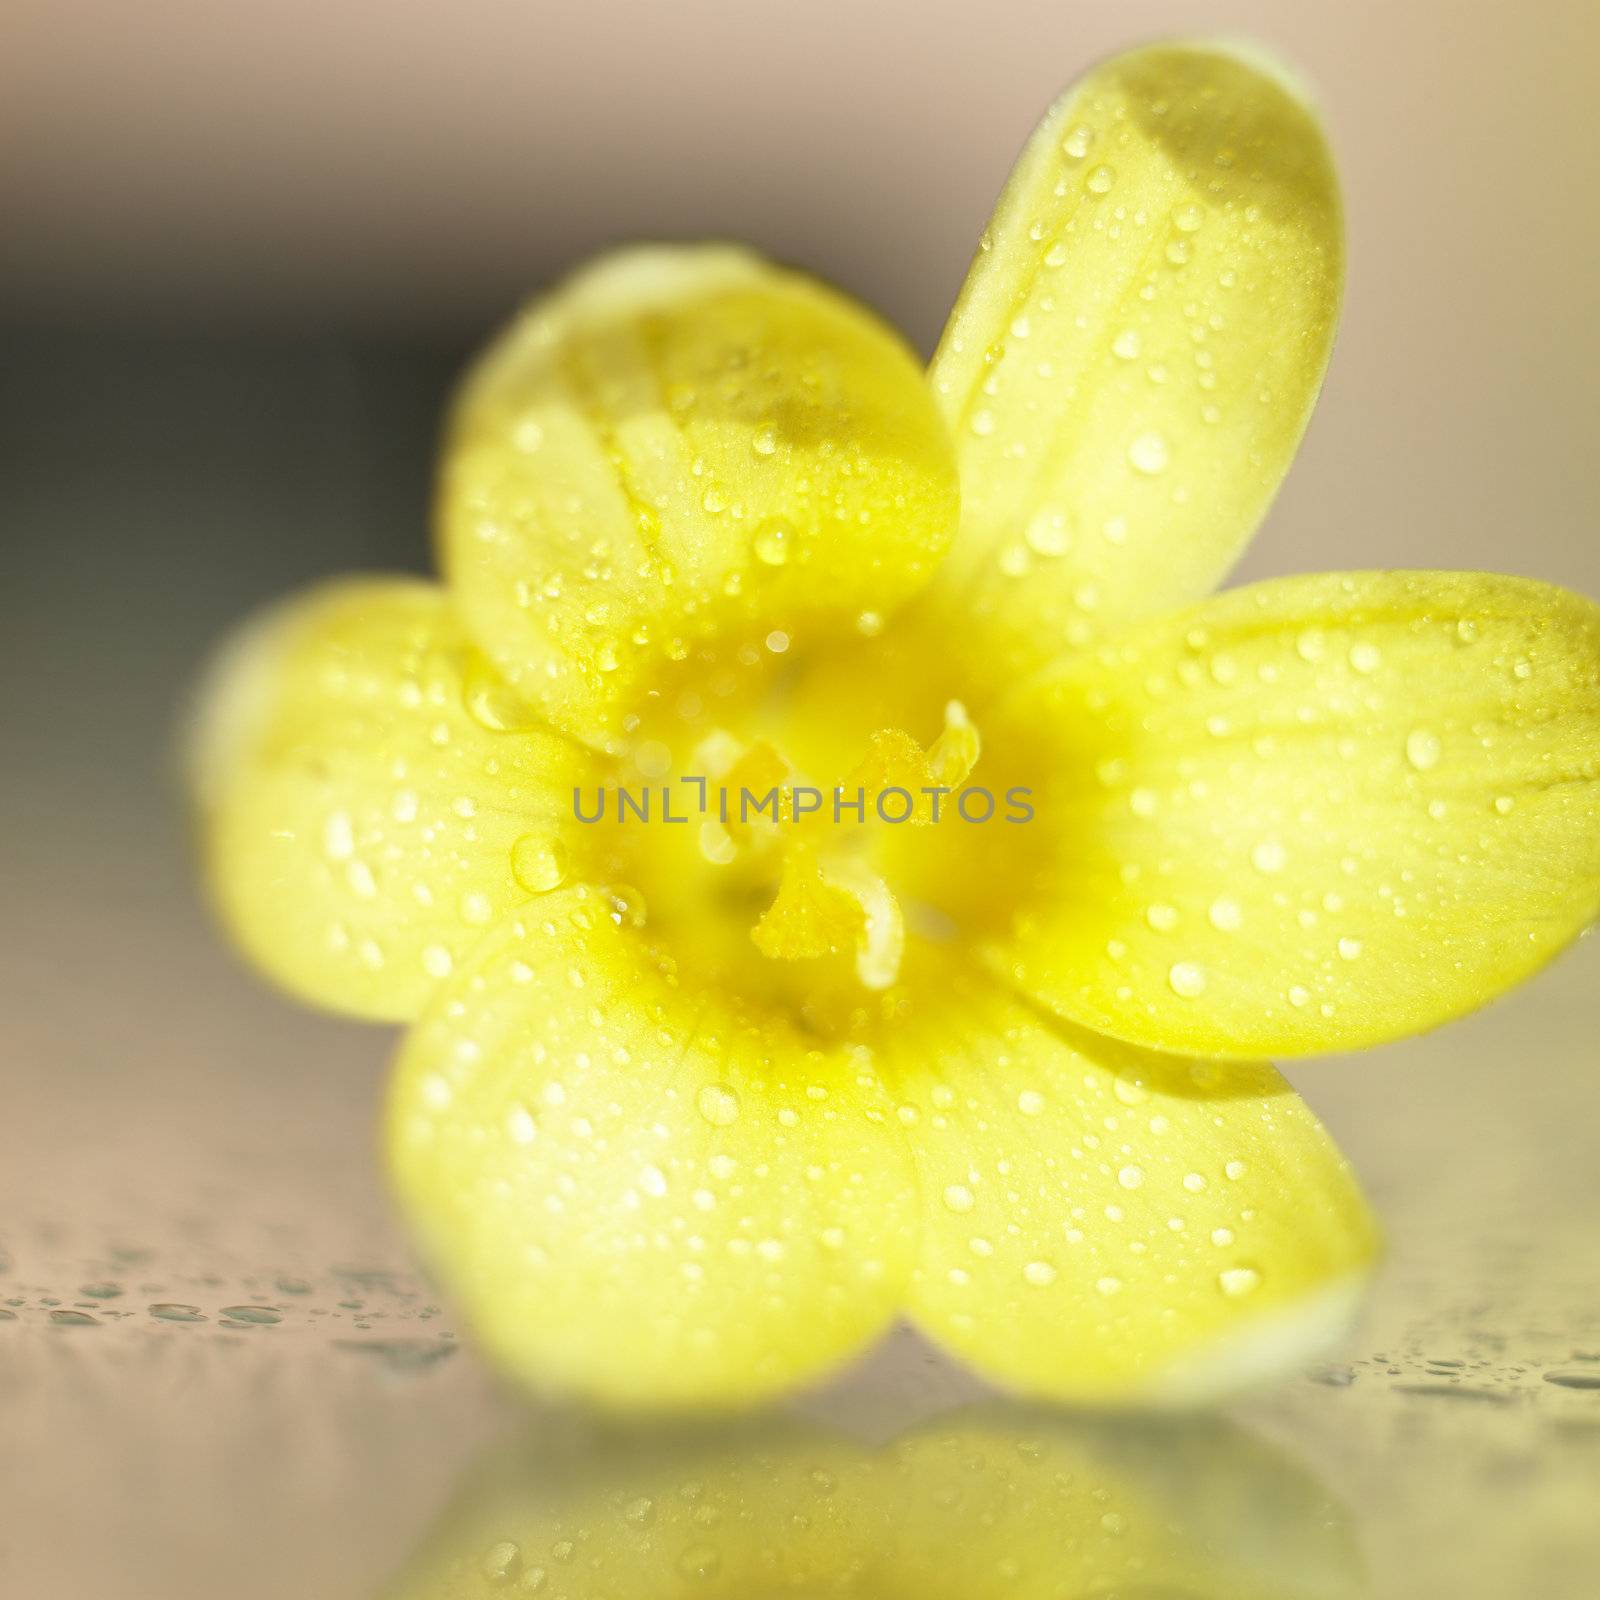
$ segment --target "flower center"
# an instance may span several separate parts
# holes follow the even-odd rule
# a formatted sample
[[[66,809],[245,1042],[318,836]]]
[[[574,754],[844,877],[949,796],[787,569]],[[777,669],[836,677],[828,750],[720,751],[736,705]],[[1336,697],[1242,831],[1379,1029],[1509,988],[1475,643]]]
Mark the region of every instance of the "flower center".
[[[907,933],[941,934],[950,923],[894,865],[930,847],[969,793],[983,743],[961,701],[901,703],[906,725],[872,725],[889,706],[869,705],[831,681],[819,688],[803,663],[777,662],[748,693],[719,695],[714,681],[686,678],[656,694],[604,781],[574,795],[577,843],[587,869],[613,884],[631,922],[643,922],[692,981],[733,982],[750,993],[803,1002],[819,989],[886,991],[900,974]]]

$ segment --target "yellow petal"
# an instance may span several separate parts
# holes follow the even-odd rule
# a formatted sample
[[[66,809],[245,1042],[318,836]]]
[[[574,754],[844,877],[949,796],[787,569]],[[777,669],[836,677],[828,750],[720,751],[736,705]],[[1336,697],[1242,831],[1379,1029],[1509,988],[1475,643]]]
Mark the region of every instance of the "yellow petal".
[[[1040,795],[1028,883],[1008,933],[992,940],[991,958],[1007,977],[1067,1016],[1120,1037],[1179,1052],[1254,1056],[1352,1049],[1427,1028],[1487,1001],[1546,962],[1600,912],[1600,607],[1536,581],[1477,574],[1383,573],[1297,577],[1233,591],[1042,675],[994,714],[1017,741],[1035,741],[1050,772]]]
[[[995,633],[984,667],[999,683],[1072,643],[1209,592],[1246,544],[1289,465],[1314,404],[1331,347],[1343,277],[1341,216],[1334,169],[1315,115],[1277,69],[1214,46],[1167,43],[1117,57],[1090,72],[1053,107],[1025,149],[999,203],[929,374],[957,446],[963,527],[929,602],[965,632]]]
[[[604,897],[580,888],[549,896],[483,944],[413,1031],[399,1062],[389,1112],[389,1150],[396,1187],[442,1277],[491,1353],[530,1385],[575,1391],[615,1406],[729,1405],[757,1400],[828,1371],[881,1330],[899,1302],[915,1245],[915,1194],[908,1152],[861,1053],[821,1048],[780,1013],[761,1013],[701,984],[680,983],[673,962],[650,947],[644,930],[615,924]]]
[[[636,249],[604,259],[528,310],[494,345],[464,387],[449,437],[440,504],[444,567],[471,627],[508,677],[559,726],[590,740],[616,738],[621,716],[691,654],[701,682],[717,672],[750,678],[772,632],[805,646],[867,612],[881,617],[918,588],[949,541],[957,509],[954,470],[944,429],[913,358],[897,337],[837,291],[728,247]]]
[[[369,1018],[409,1019],[460,957],[502,914],[581,865],[586,841],[572,818],[572,787],[586,781],[592,758],[574,743],[527,726],[531,713],[514,701],[463,636],[440,588],[403,578],[342,581],[286,601],[244,629],[222,653],[203,692],[192,744],[192,779],[200,804],[203,847],[212,895],[237,942],[270,976],[304,999]]]
[[[1187,1403],[1281,1374],[1316,1354],[1345,1330],[1375,1251],[1373,1223],[1346,1165],[1310,1111],[1267,1065],[1199,1063],[1137,1050],[1052,1019],[963,965],[941,961],[918,972],[903,1023],[884,1037],[882,1071],[906,1122],[923,1194],[923,1249],[910,1291],[910,1312],[930,1334],[993,1380],[1037,1397],[1093,1404]]]

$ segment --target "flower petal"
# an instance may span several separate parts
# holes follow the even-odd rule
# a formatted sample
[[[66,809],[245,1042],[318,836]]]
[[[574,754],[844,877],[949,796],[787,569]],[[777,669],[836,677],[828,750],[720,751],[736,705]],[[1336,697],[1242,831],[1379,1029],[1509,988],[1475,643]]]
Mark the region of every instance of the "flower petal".
[[[1029,882],[1008,931],[992,941],[991,959],[1017,985],[1078,1022],[1156,1048],[1206,1055],[1304,1054],[1365,1046],[1432,1026],[1489,1000],[1545,963],[1600,913],[1600,608],[1574,594],[1529,580],[1478,574],[1382,573],[1291,578],[1233,591],[1043,674],[995,713],[1017,740],[1050,747]]]
[[[916,1246],[916,1198],[909,1154],[861,1052],[823,1050],[786,1020],[680,978],[672,961],[652,948],[641,929],[616,925],[602,896],[581,887],[552,895],[488,939],[412,1032],[398,1064],[389,1117],[389,1154],[398,1191],[441,1273],[493,1355],[531,1384],[580,1392],[611,1404],[642,1407],[746,1403],[818,1376],[856,1351],[893,1317]]]
[[[202,693],[190,754],[210,888],[235,939],[269,975],[303,998],[359,1016],[397,1020],[412,1017],[458,957],[504,913],[559,876],[564,851],[578,864],[586,839],[571,819],[571,787],[584,781],[593,758],[569,740],[529,727],[530,712],[514,701],[464,637],[439,587],[397,577],[338,582],[284,602],[241,631],[221,655]]]
[[[885,1038],[883,1071],[908,1127],[923,1196],[923,1251],[910,1288],[910,1312],[929,1333],[989,1377],[1033,1396],[1093,1404],[1187,1403],[1276,1375],[1307,1359],[1345,1329],[1376,1248],[1373,1222],[1344,1160],[1303,1102],[1269,1065],[1199,1063],[1146,1052],[1089,1034],[1008,995],[977,971],[951,961],[922,968],[901,1026]]]
[[[956,444],[962,495],[962,529],[929,600],[962,628],[996,632],[990,670],[1001,683],[1069,643],[1208,593],[1245,546],[1288,467],[1309,417],[1331,349],[1343,277],[1342,226],[1334,168],[1315,115],[1277,68],[1212,45],[1162,44],[1117,57],[1090,72],[1045,116],[1010,178],[929,373]]]
[[[592,741],[615,739],[623,711],[638,711],[646,687],[693,652],[701,680],[718,671],[747,676],[771,631],[810,644],[827,627],[853,628],[863,610],[881,617],[920,586],[952,536],[957,504],[953,462],[942,424],[911,353],[882,325],[836,291],[731,248],[631,249],[592,266],[515,322],[474,371],[460,398],[447,450],[440,511],[444,565],[469,623],[504,672],[555,724]]]

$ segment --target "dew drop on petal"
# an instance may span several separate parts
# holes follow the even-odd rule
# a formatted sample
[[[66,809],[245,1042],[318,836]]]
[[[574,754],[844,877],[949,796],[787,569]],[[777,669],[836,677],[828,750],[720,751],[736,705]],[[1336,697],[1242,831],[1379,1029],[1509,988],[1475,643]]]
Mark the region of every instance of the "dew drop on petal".
[[[1429,730],[1420,728],[1411,731],[1406,738],[1405,749],[1407,762],[1417,771],[1426,771],[1437,765],[1441,754],[1441,742],[1438,735]]]
[[[1157,432],[1149,431],[1137,436],[1128,447],[1128,458],[1133,467],[1142,474],[1153,476],[1164,472],[1169,460],[1169,448],[1164,437]]]
[[[697,1096],[697,1107],[702,1118],[711,1125],[721,1127],[728,1126],[737,1121],[740,1114],[740,1103],[738,1095],[732,1088],[722,1084],[710,1084],[701,1088]]]

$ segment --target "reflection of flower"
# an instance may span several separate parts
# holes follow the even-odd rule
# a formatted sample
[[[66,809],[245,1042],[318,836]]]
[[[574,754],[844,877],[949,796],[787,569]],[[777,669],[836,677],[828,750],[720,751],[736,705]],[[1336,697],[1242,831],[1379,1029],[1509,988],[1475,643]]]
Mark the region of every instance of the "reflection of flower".
[[[1351,1600],[1364,1589],[1345,1514],[1300,1468],[1224,1422],[1118,1432],[1002,1409],[945,1417],[876,1452],[800,1427],[688,1444],[657,1441],[561,1451],[543,1431],[486,1462],[401,1576],[385,1592],[385,1600],[464,1600],[518,1593],[577,1600],[637,1600],[686,1594],[750,1597],[843,1595],[914,1600]]]
[[[1102,66],[1054,109],[1021,157],[925,383],[901,345],[839,293],[728,248],[636,250],[592,267],[518,321],[472,374],[453,420],[439,505],[447,588],[393,578],[352,581],[289,604],[235,649],[210,693],[196,749],[213,885],[240,941],[289,987],[342,1010],[416,1022],[397,1071],[387,1132],[398,1189],[430,1252],[492,1351],[524,1377],[631,1404],[747,1401],[815,1376],[862,1347],[899,1309],[993,1377],[1038,1394],[1100,1401],[1197,1394],[1297,1359],[1347,1311],[1375,1248],[1365,1208],[1332,1144],[1264,1058],[1371,1044],[1454,1016],[1534,969],[1592,918],[1600,876],[1600,621],[1589,603],[1541,584],[1483,575],[1385,573],[1276,580],[1195,604],[1242,547],[1292,456],[1326,364],[1343,270],[1335,179],[1313,116],[1278,75],[1214,49],[1158,46]],[[903,828],[824,816],[578,824],[572,791],[679,782],[958,791],[972,773],[992,794],[1029,794],[1029,823],[926,816]]]

